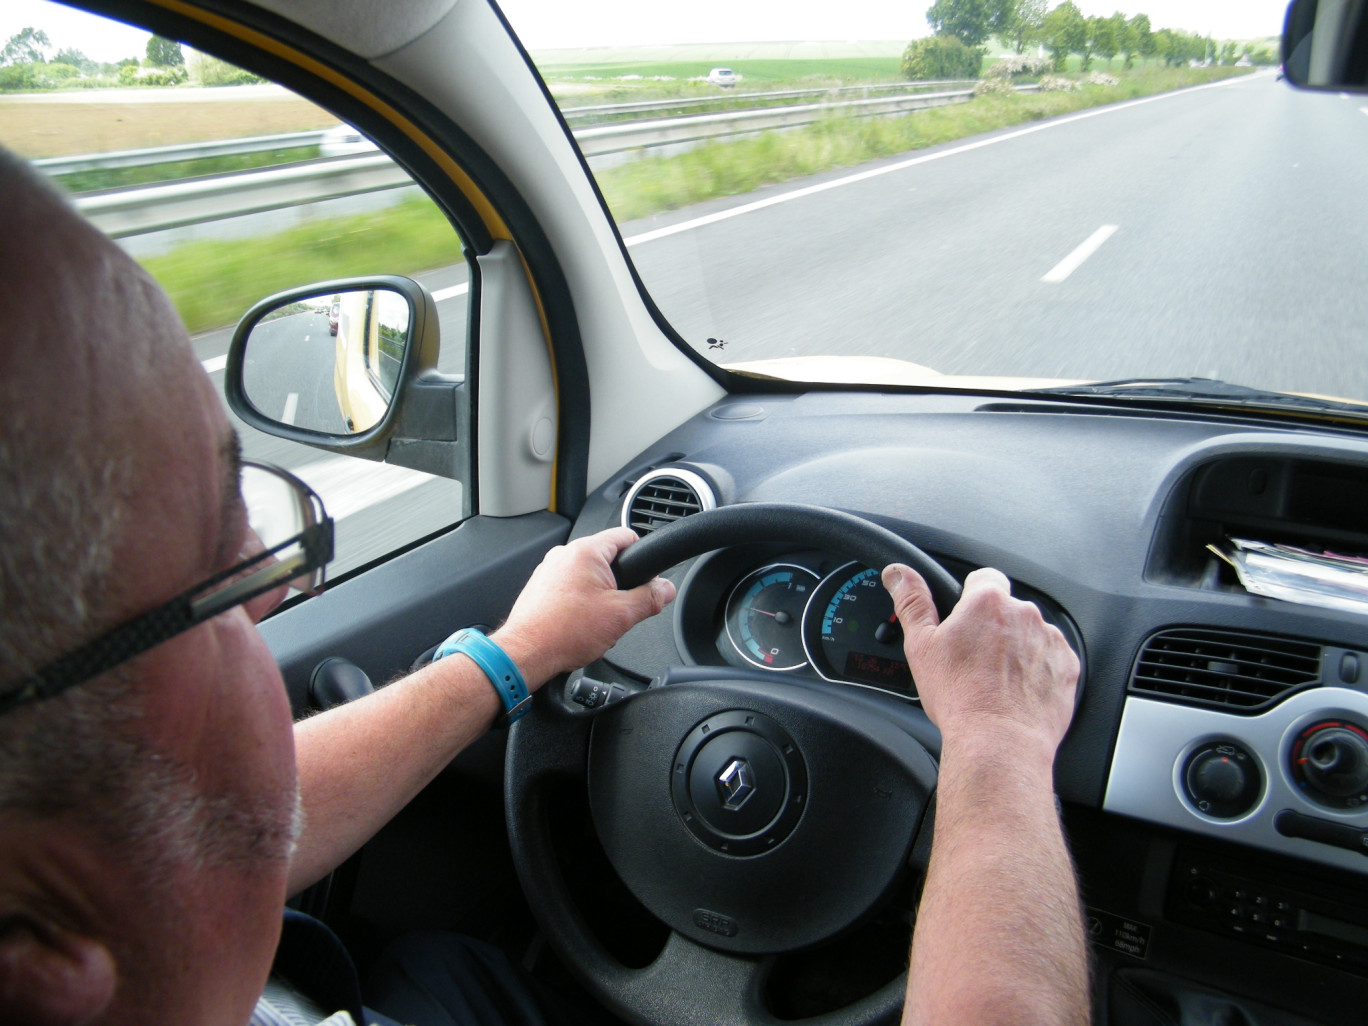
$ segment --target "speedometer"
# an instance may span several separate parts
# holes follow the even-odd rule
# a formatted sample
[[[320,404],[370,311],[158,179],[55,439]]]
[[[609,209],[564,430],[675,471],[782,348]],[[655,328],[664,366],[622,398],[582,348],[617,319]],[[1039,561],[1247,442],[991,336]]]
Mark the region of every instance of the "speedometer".
[[[916,698],[916,691],[903,650],[903,634],[893,609],[893,601],[882,585],[879,571],[850,562],[823,579],[811,596],[804,615],[803,640],[808,660],[821,676],[831,681],[862,684]]]

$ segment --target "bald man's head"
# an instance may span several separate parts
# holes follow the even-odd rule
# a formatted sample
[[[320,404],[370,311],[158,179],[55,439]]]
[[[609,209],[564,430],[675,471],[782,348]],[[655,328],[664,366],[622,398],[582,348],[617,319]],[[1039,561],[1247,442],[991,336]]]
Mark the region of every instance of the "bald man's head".
[[[0,542],[0,693],[71,645],[79,624],[90,633],[120,615],[135,598],[111,568],[118,540],[139,481],[137,472],[159,435],[176,431],[161,396],[184,379],[191,358],[183,327],[165,294],[135,262],[78,215],[59,191],[13,154],[0,153],[0,332],[0,532],[8,541]]]
[[[299,826],[290,709],[275,662],[245,607],[233,607],[100,675],[0,713],[0,958],[0,1021],[196,1021],[206,1013],[247,1016],[261,988],[274,949],[290,851]],[[15,158],[0,154],[0,443],[0,696],[60,656],[231,571],[252,539],[239,489],[235,434],[170,302],[148,275]]]

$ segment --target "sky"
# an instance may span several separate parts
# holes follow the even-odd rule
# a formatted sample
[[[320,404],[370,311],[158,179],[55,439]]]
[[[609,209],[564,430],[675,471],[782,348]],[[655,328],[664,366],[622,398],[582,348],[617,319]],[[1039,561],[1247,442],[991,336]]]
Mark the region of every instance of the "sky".
[[[502,0],[501,6],[529,49],[695,42],[910,39],[930,34],[924,15],[929,0],[846,0],[801,4],[788,0],[692,0],[680,5],[637,0]],[[1108,15],[1120,9],[1129,15],[1141,11],[1149,15],[1153,28],[1176,28],[1224,39],[1253,38],[1280,34],[1286,0],[1146,0],[1127,3],[1114,0],[1074,0],[1085,15]],[[143,55],[149,33],[117,25],[45,0],[4,0],[0,5],[0,42],[27,26],[44,29],[57,49],[74,46],[99,62]]]

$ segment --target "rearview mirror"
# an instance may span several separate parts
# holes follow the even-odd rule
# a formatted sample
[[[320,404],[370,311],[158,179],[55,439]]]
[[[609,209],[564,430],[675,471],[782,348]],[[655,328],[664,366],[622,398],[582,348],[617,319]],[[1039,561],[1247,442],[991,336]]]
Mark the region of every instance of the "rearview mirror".
[[[1368,0],[1293,0],[1288,9],[1282,41],[1283,72],[1289,81],[1301,87],[1340,91],[1368,92]]]
[[[321,282],[270,297],[255,305],[238,325],[229,349],[224,391],[231,408],[246,423],[264,432],[329,451],[393,463],[460,480],[468,460],[456,442],[459,423],[467,414],[462,377],[438,374],[436,367],[440,343],[437,309],[431,294],[417,282],[397,275]]]

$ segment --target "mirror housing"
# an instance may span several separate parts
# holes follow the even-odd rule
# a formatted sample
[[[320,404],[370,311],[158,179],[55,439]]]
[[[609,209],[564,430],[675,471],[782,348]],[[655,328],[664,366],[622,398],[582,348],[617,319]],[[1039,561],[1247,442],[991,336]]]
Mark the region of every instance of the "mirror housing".
[[[1321,90],[1360,92],[1368,92],[1368,0],[1294,0],[1288,7],[1282,39],[1282,68],[1288,81],[1299,87]]]
[[[273,295],[255,304],[237,325],[229,350],[225,376],[225,393],[231,410],[246,423],[266,433],[328,451],[392,464],[458,480],[468,478],[468,448],[457,444],[459,426],[468,423],[468,399],[463,376],[443,375],[436,370],[440,341],[437,307],[429,291],[410,278],[389,275],[324,281]]]

